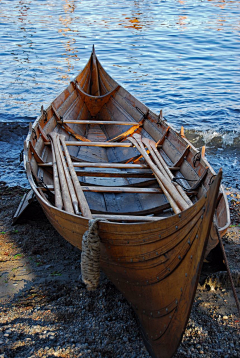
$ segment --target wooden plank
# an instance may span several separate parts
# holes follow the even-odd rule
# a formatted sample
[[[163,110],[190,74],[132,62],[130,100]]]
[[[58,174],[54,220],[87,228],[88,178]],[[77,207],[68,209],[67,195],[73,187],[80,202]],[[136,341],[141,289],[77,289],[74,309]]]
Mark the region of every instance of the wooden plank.
[[[53,159],[54,167],[54,185],[56,194],[55,195],[55,205],[60,209],[61,209],[61,205],[63,200],[63,206],[65,210],[71,214],[75,213],[74,212],[73,205],[71,198],[71,195],[69,189],[66,176],[65,177],[64,169],[64,165],[62,161],[61,156],[58,145],[58,135],[55,131],[49,134],[49,135],[51,139],[51,143]],[[60,204],[59,205],[57,201],[58,197],[59,199]],[[59,185],[60,182],[60,187]]]
[[[65,131],[72,135],[75,139],[86,142],[90,142],[90,140],[83,136],[77,133],[70,127],[65,123],[61,123],[62,127],[66,130]],[[59,121],[56,123],[60,123]]]
[[[121,215],[101,214],[93,214],[93,218],[100,218],[115,221],[140,221],[144,222],[149,221],[158,221],[164,219],[166,219],[166,217],[159,217],[141,216],[122,215]]]
[[[162,194],[162,190],[159,188],[151,188],[131,187],[114,187],[108,186],[110,187],[104,186],[97,186],[93,185],[95,186],[81,186],[82,190],[88,192],[110,193],[129,193],[154,194]],[[48,190],[52,191],[54,190],[54,186],[52,185],[48,185],[47,188]],[[44,191],[46,188],[42,187],[38,187]]]
[[[111,163],[98,163],[80,162],[74,162],[73,165],[75,167],[84,167],[103,168],[112,168],[131,169],[145,169],[149,168],[149,166],[145,164],[133,164]],[[48,167],[46,166],[51,166],[54,164],[51,162],[47,162],[43,163],[39,163],[39,166]]]
[[[70,170],[70,172],[75,190],[76,190],[76,194],[78,199],[79,205],[81,209],[82,215],[88,218],[92,218],[92,215],[85,196],[83,192],[72,163],[71,158],[66,146],[65,142],[65,138],[62,134],[60,137],[60,140],[64,150],[68,166]]]
[[[106,125],[104,124],[111,125],[118,125],[135,126],[139,126],[139,123],[119,121],[95,120],[64,120],[62,121],[60,120],[56,123],[62,124],[66,123],[67,124],[87,124],[91,125],[92,124],[96,124],[101,125],[99,124]]]
[[[96,177],[110,177],[131,178],[153,178],[153,173],[152,171],[147,169],[135,170],[125,170],[123,169],[118,171],[117,169],[110,170],[110,168],[105,168],[109,170],[104,171],[102,170],[96,170],[96,168],[94,168],[94,170],[89,169],[85,169],[75,170],[77,175],[79,176]]]
[[[91,186],[84,186],[82,187],[83,191],[95,192],[114,193],[142,193],[140,194],[147,193],[158,194],[162,194],[162,190],[159,188],[146,188],[122,187],[109,187]]]
[[[71,141],[67,141],[64,143],[68,146],[85,146],[102,147],[133,147],[133,145],[132,143],[124,142],[120,143],[102,142],[85,142]],[[50,142],[45,142],[45,145],[50,145]]]
[[[17,209],[17,210],[14,215],[12,221],[13,225],[17,223],[18,220],[24,212],[29,206],[33,201],[35,197],[34,191],[32,189],[27,193],[25,193]]]
[[[175,213],[176,214],[177,214],[181,211],[177,202],[176,204],[175,196],[176,192],[174,192],[174,199],[172,193],[170,195],[168,188],[170,186],[171,182],[167,180],[158,168],[152,161],[145,150],[145,149],[141,140],[141,136],[139,134],[137,137],[136,133],[134,136],[129,138],[129,139],[137,148],[144,158],[148,163],[154,173],[155,176],[159,184],[163,191],[171,206]]]

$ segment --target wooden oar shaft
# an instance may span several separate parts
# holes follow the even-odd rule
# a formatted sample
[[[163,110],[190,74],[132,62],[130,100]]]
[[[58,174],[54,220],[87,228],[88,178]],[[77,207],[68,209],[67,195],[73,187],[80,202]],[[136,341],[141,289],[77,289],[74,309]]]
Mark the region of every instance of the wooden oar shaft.
[[[163,191],[164,194],[167,198],[174,212],[177,214],[181,211],[176,203],[173,199],[172,197],[165,187],[161,179],[159,178],[161,177],[165,178],[163,176],[157,168],[153,163],[146,152],[143,146],[141,147],[138,143],[136,139],[132,137],[127,138],[132,142],[143,156],[146,161],[151,168],[159,184],[159,185]],[[159,176],[160,173],[160,177]]]
[[[53,175],[53,179],[55,195],[55,205],[58,209],[62,209],[63,205],[62,197],[61,194],[59,178],[57,166],[56,160],[55,151],[52,139],[51,140],[52,155]]]
[[[161,155],[158,151],[156,147],[156,143],[154,141],[150,140],[144,138],[142,141],[147,147],[149,150],[154,160],[158,167],[161,171],[163,175],[171,181],[174,177],[172,173],[164,160]],[[175,184],[175,185],[171,182],[171,183],[176,189],[188,206],[192,206],[192,203],[182,188],[179,184]]]
[[[163,166],[168,174],[170,179],[173,180],[174,176],[170,170],[168,166],[159,152],[155,146],[151,145],[152,146],[155,153]],[[189,206],[192,206],[193,204],[192,202],[183,189],[179,184],[175,184],[176,188],[180,194]]]
[[[57,136],[57,143],[59,152],[62,162],[64,172],[69,191],[71,198],[73,207],[76,214],[79,215],[78,202],[72,182],[68,169],[65,158],[64,157],[63,152],[62,152],[60,143],[59,136]]]
[[[88,218],[92,218],[92,215],[90,210],[85,196],[83,192],[76,173],[69,153],[65,142],[65,137],[62,135],[60,135],[60,140],[63,147],[71,176],[76,193],[78,200],[79,205],[83,216]]]
[[[152,169],[157,175],[174,201],[181,210],[184,210],[188,208],[189,207],[188,205],[176,189],[174,185],[170,182],[170,180],[165,177],[159,169],[151,160],[147,155],[149,161],[149,165],[150,165]],[[144,151],[146,155],[147,154],[145,150],[144,146],[140,138],[139,139],[139,144],[142,150],[143,153]]]
[[[70,213],[74,213],[73,206],[71,200],[69,191],[64,172],[63,166],[60,155],[57,142],[57,134],[53,132],[48,135],[51,137],[53,145],[56,158],[57,168],[59,176],[61,186],[61,190],[64,207],[65,210]]]

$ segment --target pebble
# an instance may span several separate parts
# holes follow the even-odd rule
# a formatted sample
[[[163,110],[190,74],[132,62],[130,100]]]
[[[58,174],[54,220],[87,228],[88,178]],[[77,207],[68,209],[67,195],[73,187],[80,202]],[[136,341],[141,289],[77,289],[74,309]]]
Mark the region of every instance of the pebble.
[[[32,271],[37,274],[35,280],[19,292],[10,302],[0,305],[0,358],[32,358],[40,357],[77,358],[81,357],[90,358],[150,358],[149,354],[146,349],[132,309],[119,291],[108,280],[103,273],[97,290],[89,293],[82,283],[80,272],[80,252],[62,239],[54,230],[43,216],[39,219],[16,227],[20,233],[14,235],[15,243],[24,250],[26,256],[36,246],[41,255],[29,254],[33,259],[30,263]],[[209,291],[198,287],[197,293],[186,329],[182,341],[174,358],[192,357],[223,358],[240,357],[238,326],[236,314],[219,308],[220,304],[224,305],[224,298],[227,302],[226,309],[230,307],[228,289],[216,290]],[[62,276],[51,276],[50,272],[61,272]],[[35,265],[34,261],[43,262],[42,266]],[[12,229],[9,216],[9,225]]]

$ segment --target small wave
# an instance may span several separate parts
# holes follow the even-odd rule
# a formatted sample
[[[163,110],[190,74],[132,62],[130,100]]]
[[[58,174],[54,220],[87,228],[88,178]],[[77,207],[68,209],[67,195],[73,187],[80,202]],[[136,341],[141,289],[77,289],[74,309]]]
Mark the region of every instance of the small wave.
[[[198,148],[204,145],[207,147],[213,147],[222,149],[226,148],[239,149],[240,147],[240,132],[238,131],[220,131],[210,130],[210,129],[205,131],[197,130],[186,130],[185,133],[186,137],[191,141],[192,144]]]

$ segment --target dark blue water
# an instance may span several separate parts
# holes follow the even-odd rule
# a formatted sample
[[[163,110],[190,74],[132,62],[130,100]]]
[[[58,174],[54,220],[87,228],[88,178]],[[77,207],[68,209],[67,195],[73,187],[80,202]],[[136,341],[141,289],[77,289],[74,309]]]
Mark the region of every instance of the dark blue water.
[[[68,83],[84,66],[90,55],[93,43],[100,60],[110,75],[126,88],[130,92],[156,112],[162,109],[166,119],[177,131],[183,124],[186,134],[197,147],[207,145],[207,156],[214,169],[223,168],[225,185],[240,188],[240,107],[239,103],[240,81],[240,2],[227,0],[170,0],[160,1],[142,0],[136,1],[90,0],[47,0],[43,1],[31,0],[0,0],[0,26],[1,42],[0,65],[0,179],[12,184],[27,185],[22,166],[18,166],[18,159],[27,131],[28,124],[38,116],[42,103],[45,108]]]

